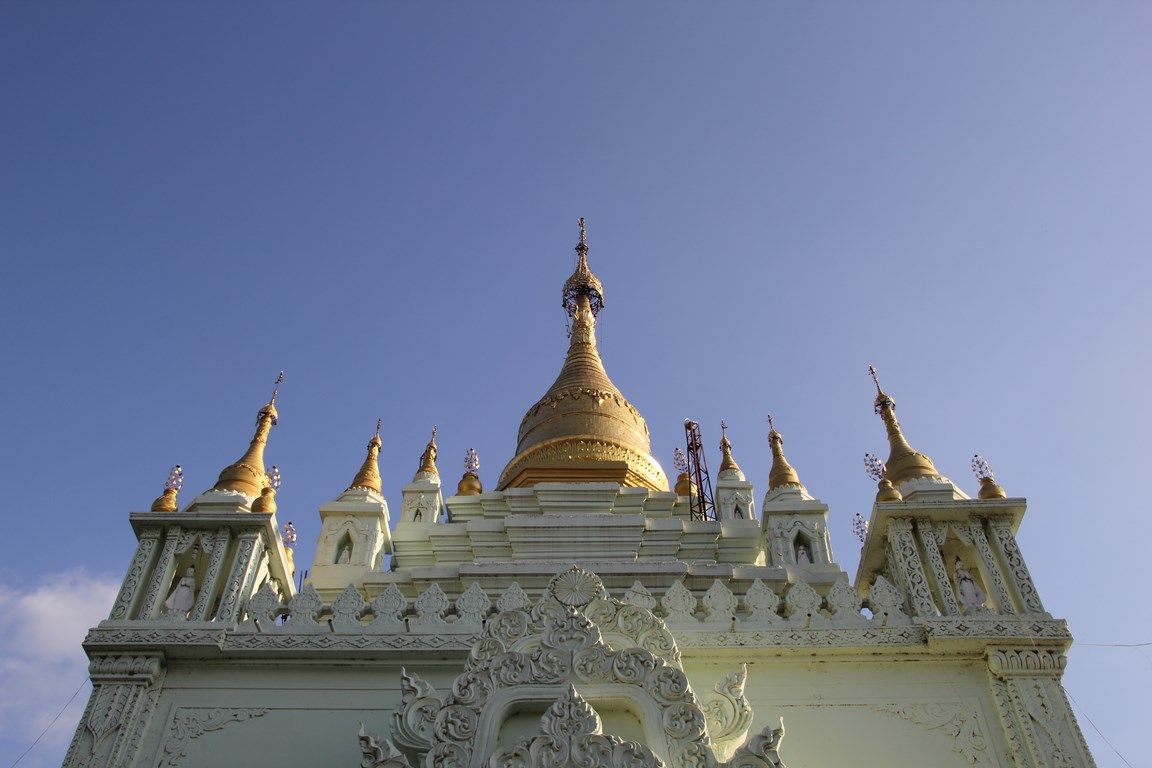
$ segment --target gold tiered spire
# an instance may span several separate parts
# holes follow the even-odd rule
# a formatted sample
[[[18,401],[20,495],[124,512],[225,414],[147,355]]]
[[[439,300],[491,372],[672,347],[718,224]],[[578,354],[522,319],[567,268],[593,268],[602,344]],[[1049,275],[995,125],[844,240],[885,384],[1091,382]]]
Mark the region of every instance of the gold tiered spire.
[[[783,437],[775,428],[772,416],[768,415],[768,421],[770,428],[768,439],[773,458],[769,479],[769,492],[782,487],[795,487],[801,490],[805,490],[796,471],[789,463],[783,451]]]
[[[438,452],[436,441],[437,427],[433,426],[430,438],[423,453],[421,454],[420,461],[421,462],[416,474],[416,478],[420,478],[423,475],[431,475],[438,476],[438,469],[436,463]]]
[[[519,428],[517,453],[501,474],[498,489],[532,486],[540,482],[613,482],[667,492],[668,481],[656,459],[651,454],[649,433],[645,421],[608,377],[596,347],[595,318],[604,305],[602,283],[590,270],[587,259],[588,246],[584,222],[581,218],[576,270],[564,283],[561,302],[571,321],[568,353],[558,377],[540,400],[526,414]]]
[[[269,486],[269,480],[264,468],[264,451],[271,428],[276,425],[278,418],[275,402],[279,387],[283,380],[283,370],[278,375],[270,401],[259,411],[257,421],[255,434],[246,453],[238,460],[221,471],[213,490],[238,492],[254,499],[261,494],[262,489]]]
[[[742,472],[739,466],[732,456],[732,446],[727,436],[726,431],[728,426],[726,421],[721,420],[722,437],[719,446],[722,453],[722,458],[718,473],[723,473],[729,470],[733,470],[742,477]]]
[[[913,449],[905,438],[895,414],[895,404],[891,397],[881,389],[876,370],[873,366],[869,366],[869,372],[876,386],[877,394],[874,403],[874,410],[881,418],[885,424],[890,445],[890,454],[885,466],[884,478],[894,485],[916,478],[932,478],[941,476],[930,457]]]
[[[350,485],[349,490],[360,488],[382,493],[382,483],[378,463],[378,458],[382,444],[380,433],[382,424],[381,418],[376,421],[376,430],[374,435],[367,446],[367,455],[360,469]]]

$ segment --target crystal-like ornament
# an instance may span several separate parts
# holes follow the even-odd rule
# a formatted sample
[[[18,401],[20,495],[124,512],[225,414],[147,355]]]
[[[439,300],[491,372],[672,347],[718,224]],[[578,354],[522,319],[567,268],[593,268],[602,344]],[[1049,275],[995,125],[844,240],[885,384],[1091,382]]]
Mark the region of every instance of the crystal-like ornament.
[[[687,473],[689,469],[687,458],[683,451],[679,448],[674,448],[674,465],[678,473]]]
[[[874,481],[878,482],[882,480],[884,476],[885,467],[883,463],[878,457],[871,453],[866,453],[864,459],[864,465],[867,473]]]
[[[297,531],[291,520],[283,526],[281,534],[284,546],[293,549],[297,541]]]
[[[275,491],[278,491],[282,482],[282,477],[278,466],[273,465],[269,473],[268,474],[270,487]]]
[[[852,519],[852,529],[853,533],[862,544],[866,541],[869,529],[869,522],[857,511]]]
[[[175,465],[171,470],[165,485],[165,489],[178,491],[181,489],[183,481],[183,471],[181,465]]]
[[[987,460],[979,454],[975,454],[971,461],[971,467],[974,474],[978,480],[994,479],[994,474]]]
[[[464,465],[466,472],[476,473],[480,466],[478,455],[474,448],[469,448],[466,453]]]

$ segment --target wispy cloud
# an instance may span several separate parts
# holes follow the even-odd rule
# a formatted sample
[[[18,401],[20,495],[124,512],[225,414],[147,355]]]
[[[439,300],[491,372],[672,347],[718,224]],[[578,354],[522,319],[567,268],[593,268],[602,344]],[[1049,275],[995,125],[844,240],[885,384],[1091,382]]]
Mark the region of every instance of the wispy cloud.
[[[43,577],[36,583],[21,583],[9,578],[0,579],[0,686],[5,695],[0,698],[0,760],[6,767],[25,750],[58,713],[63,705],[87,677],[87,659],[80,645],[88,628],[105,618],[119,586],[119,580],[75,569]],[[87,689],[79,695],[31,753],[21,761],[20,768],[59,766],[87,698]]]

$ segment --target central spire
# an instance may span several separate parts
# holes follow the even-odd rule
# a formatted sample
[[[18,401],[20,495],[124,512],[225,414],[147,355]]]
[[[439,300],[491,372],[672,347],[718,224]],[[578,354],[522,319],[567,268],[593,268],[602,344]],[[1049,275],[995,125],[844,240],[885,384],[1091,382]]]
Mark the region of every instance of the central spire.
[[[609,378],[597,350],[595,328],[597,315],[604,306],[604,287],[588,266],[586,227],[581,217],[576,269],[563,285],[561,302],[570,320],[568,353],[556,380],[540,400],[526,414],[519,428],[517,454],[503,471],[498,488],[531,486],[539,482],[611,482],[666,491],[668,482],[658,462],[651,456],[649,434],[645,421]]]

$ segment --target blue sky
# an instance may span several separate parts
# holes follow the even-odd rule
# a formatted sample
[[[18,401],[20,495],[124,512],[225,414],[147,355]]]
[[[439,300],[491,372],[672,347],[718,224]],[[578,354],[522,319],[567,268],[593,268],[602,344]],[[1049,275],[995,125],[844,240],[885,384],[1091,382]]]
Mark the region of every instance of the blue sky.
[[[912,443],[972,493],[969,456],[984,453],[1009,492],[1031,502],[1019,538],[1046,605],[1077,634],[1065,683],[1075,700],[1133,765],[1150,760],[1138,696],[1152,681],[1150,651],[1086,644],[1152,642],[1142,550],[1150,542],[1146,457],[1152,154],[1152,8],[1145,4],[1003,3],[341,3],[36,3],[0,6],[0,343],[1,483],[6,527],[0,567],[0,675],[31,698],[0,708],[0,758],[18,755],[83,680],[82,629],[102,615],[135,545],[126,512],[148,508],[173,462],[185,465],[187,501],[242,452],[278,369],[287,372],[267,459],[283,468],[280,512],[301,530],[300,562],[310,562],[320,504],[338,495],[354,475],[377,417],[384,418],[384,490],[395,507],[433,424],[440,426],[441,472],[453,484],[468,446],[477,448],[489,487],[513,452],[519,418],[552,381],[566,349],[559,287],[572,268],[577,216],[588,217],[591,265],[607,286],[600,347],[611,377],[649,420],[655,453],[668,471],[685,416],[699,420],[713,445],[726,418],[738,461],[763,493],[769,464],[764,415],[774,413],[790,458],[811,491],[827,502],[838,560],[854,575],[858,549],[848,527],[854,511],[868,512],[874,489],[861,469],[863,452],[886,453],[865,367],[876,364]],[[57,765],[86,692],[20,765]],[[1123,765],[1081,716],[1099,765]]]

